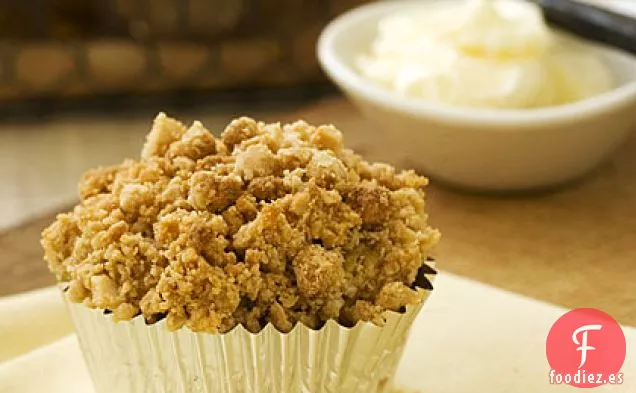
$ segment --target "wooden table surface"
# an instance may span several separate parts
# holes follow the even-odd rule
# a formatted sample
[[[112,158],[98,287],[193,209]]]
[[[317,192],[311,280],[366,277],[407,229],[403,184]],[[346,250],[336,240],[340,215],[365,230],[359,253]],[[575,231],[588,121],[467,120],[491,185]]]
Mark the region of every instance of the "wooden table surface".
[[[437,250],[438,266],[442,269],[533,298],[571,308],[594,307],[606,311],[623,323],[636,326],[636,134],[632,136],[608,162],[583,181],[549,193],[511,197],[463,194],[431,184],[429,192],[429,210],[432,224],[442,230],[443,238]],[[84,118],[63,118],[36,125],[0,125],[0,262],[0,296],[54,283],[42,260],[38,242],[41,229],[53,220],[55,213],[69,208],[75,202],[75,183],[81,172],[89,167],[117,162],[126,157],[137,155],[151,120],[147,115],[114,119]],[[343,98],[332,98],[301,106],[247,108],[244,112],[211,110],[205,114],[188,114],[184,120],[201,119],[210,130],[218,131],[234,116],[242,113],[267,121],[288,121],[300,118],[317,123],[333,123],[344,132],[346,144],[372,159],[384,159],[400,166],[400,154],[365,137],[365,130],[374,126],[363,118]]]

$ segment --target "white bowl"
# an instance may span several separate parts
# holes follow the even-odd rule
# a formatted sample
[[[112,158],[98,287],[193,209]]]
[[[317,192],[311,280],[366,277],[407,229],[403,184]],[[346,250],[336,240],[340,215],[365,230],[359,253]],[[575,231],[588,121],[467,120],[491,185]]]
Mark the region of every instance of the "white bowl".
[[[415,167],[434,179],[463,188],[486,190],[519,190],[553,186],[583,175],[604,160],[624,139],[636,121],[636,57],[618,50],[591,44],[590,49],[602,56],[616,76],[618,87],[611,91],[583,101],[556,107],[522,110],[488,110],[454,107],[406,97],[377,85],[359,74],[353,66],[357,56],[366,51],[376,34],[378,20],[388,13],[403,8],[422,6],[422,1],[410,0],[372,3],[353,10],[337,18],[323,31],[318,44],[318,57],[323,68],[328,75],[377,126],[369,138],[382,138],[392,145],[386,149],[399,150],[405,161],[393,164]]]

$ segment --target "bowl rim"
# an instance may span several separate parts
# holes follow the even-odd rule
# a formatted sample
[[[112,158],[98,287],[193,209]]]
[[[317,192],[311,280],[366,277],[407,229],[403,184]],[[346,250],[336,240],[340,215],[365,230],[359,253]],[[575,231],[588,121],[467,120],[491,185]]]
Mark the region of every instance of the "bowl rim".
[[[371,82],[347,65],[337,54],[334,47],[339,36],[346,33],[351,27],[363,22],[384,10],[388,12],[406,4],[414,5],[422,3],[417,0],[400,0],[396,1],[381,1],[363,5],[348,11],[337,17],[324,28],[319,37],[317,45],[317,56],[320,64],[326,74],[345,90],[355,92],[379,106],[388,107],[408,115],[431,117],[455,123],[473,124],[477,122],[481,125],[531,125],[569,121],[596,116],[636,100],[636,79],[623,84],[601,94],[583,100],[556,106],[525,109],[494,109],[463,107],[406,97]],[[636,56],[621,50],[604,45],[590,42],[578,37],[576,38],[602,51],[632,58],[636,64]]]

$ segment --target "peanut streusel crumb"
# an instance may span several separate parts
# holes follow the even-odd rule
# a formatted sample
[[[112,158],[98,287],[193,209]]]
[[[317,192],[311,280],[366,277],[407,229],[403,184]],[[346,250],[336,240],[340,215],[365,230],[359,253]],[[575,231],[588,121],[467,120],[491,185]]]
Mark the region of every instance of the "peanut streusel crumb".
[[[87,171],[79,185],[80,204],[70,213],[62,214],[43,233],[42,243],[49,267],[59,280],[68,283],[67,297],[90,307],[112,310],[115,319],[126,320],[141,314],[150,323],[165,317],[170,330],[185,326],[195,331],[227,332],[240,323],[254,333],[270,322],[281,331],[290,331],[298,321],[316,329],[331,318],[348,325],[362,320],[383,324],[383,312],[419,302],[423,292],[412,287],[419,269],[440,235],[427,225],[423,187],[428,181],[411,171],[397,171],[387,164],[371,164],[343,146],[342,133],[332,126],[315,127],[301,121],[288,125],[260,123],[245,117],[232,121],[217,139],[198,121],[188,127],[162,113],[154,121],[139,160],[126,160],[123,164]]]

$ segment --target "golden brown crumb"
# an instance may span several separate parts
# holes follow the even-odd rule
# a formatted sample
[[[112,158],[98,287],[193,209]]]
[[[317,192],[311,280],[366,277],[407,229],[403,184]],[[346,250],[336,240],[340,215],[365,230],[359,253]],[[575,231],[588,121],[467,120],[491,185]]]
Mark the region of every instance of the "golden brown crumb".
[[[209,156],[216,152],[216,140],[203,126],[200,122],[195,122],[186,132],[179,141],[172,143],[169,147],[167,153],[168,157],[172,157],[183,156],[195,160]]]
[[[246,140],[256,136],[259,132],[259,128],[257,124],[253,119],[246,117],[242,117],[232,121],[222,133],[222,142],[231,150],[236,145]]]
[[[85,199],[91,196],[110,191],[109,186],[113,183],[115,174],[116,174],[119,168],[118,166],[111,166],[109,167],[102,167],[90,170],[85,173],[79,183],[78,188],[79,194],[82,199]]]
[[[315,245],[308,245],[299,252],[293,260],[292,264],[295,274],[300,294],[309,298],[314,297],[327,296],[333,293],[341,293],[344,281],[343,258],[339,252],[326,250],[322,247]]]
[[[342,134],[334,126],[313,126],[301,121],[286,125],[261,123],[245,117],[232,121],[217,139],[197,121],[189,128],[162,113],[155,119],[139,160],[127,160],[120,165],[88,171],[79,184],[80,204],[70,213],[60,215],[43,233],[42,243],[49,267],[59,280],[68,283],[68,299],[111,311],[117,320],[127,320],[141,314],[150,324],[165,317],[170,330],[187,327],[195,331],[226,332],[239,324],[256,333],[268,322],[284,333],[299,322],[316,329],[331,318],[347,324],[363,320],[382,325],[384,311],[401,309],[422,300],[422,290],[412,289],[417,273],[440,234],[427,225],[423,188],[428,181],[411,171],[397,171],[389,165],[368,163],[342,145]]]

